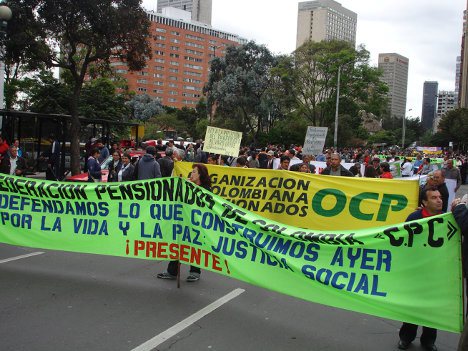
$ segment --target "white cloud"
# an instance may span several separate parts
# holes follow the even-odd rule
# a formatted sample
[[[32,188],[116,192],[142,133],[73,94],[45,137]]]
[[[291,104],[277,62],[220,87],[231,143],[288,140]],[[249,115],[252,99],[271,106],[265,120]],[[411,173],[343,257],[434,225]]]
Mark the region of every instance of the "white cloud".
[[[466,6],[466,0],[441,1],[437,0],[338,0],[342,5],[358,14],[357,44],[364,44],[371,54],[371,64],[377,65],[378,54],[385,52],[396,52],[410,59],[407,110],[412,109],[408,116],[420,116],[422,101],[422,91],[424,81],[434,80],[439,82],[439,90],[455,90],[455,71],[456,57],[460,55],[463,13]],[[212,25],[216,28],[231,32],[265,45],[274,53],[290,53],[295,49],[296,37],[298,0],[213,0]],[[143,0],[143,6],[148,9],[156,9],[156,0]]]

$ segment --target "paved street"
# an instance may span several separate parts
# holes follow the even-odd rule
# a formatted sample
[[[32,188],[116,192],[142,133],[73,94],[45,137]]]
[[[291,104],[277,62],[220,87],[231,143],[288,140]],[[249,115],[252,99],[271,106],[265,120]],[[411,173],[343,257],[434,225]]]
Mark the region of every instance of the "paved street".
[[[49,251],[37,255],[6,262],[5,259],[40,251],[32,249],[0,245],[0,338],[2,351],[43,351],[92,350],[105,351],[156,350],[223,350],[320,350],[335,351],[396,350],[399,322],[341,310],[307,302],[259,288],[209,272],[203,272],[201,281],[195,283],[181,282],[181,288],[177,290],[175,281],[161,281],[154,277],[156,273],[164,270],[166,263],[101,256]],[[440,350],[456,350],[459,335],[440,331],[437,344]],[[194,314],[230,293],[239,294],[199,319]],[[167,336],[161,334],[188,317],[187,326],[183,326]],[[157,335],[148,348],[137,348]],[[420,350],[418,340],[412,350]],[[183,278],[187,273],[187,267],[183,267]]]
[[[347,351],[396,350],[399,322],[346,311],[307,302],[273,292],[208,272],[203,272],[201,281],[194,283],[181,282],[181,288],[177,289],[175,281],[163,281],[155,278],[155,274],[164,270],[167,263],[93,255],[31,249],[0,244],[0,351],[56,351],[95,350],[99,351],[164,350],[222,350],[308,350]],[[439,331],[437,343],[441,351],[457,350],[458,334]],[[468,192],[468,184],[459,190],[458,196]],[[421,350],[417,339],[411,350]],[[187,267],[183,266],[182,277],[187,276]],[[211,305],[219,299],[218,306]]]

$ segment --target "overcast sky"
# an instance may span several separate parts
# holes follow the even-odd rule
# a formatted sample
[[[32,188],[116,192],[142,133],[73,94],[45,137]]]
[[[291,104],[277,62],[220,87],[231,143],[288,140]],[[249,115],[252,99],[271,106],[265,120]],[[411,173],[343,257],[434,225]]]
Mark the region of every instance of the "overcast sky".
[[[338,0],[343,6],[358,14],[356,43],[364,45],[371,55],[371,64],[377,66],[378,54],[395,52],[409,58],[409,74],[407,104],[407,117],[419,117],[421,113],[423,81],[439,81],[439,90],[455,90],[455,80],[456,57],[460,55],[460,49],[463,21],[463,11],[466,7],[466,0]],[[274,53],[291,53],[295,48],[296,41],[298,0],[213,0],[212,26],[241,36],[267,46]],[[143,6],[150,10],[156,10],[156,0],[143,0]]]

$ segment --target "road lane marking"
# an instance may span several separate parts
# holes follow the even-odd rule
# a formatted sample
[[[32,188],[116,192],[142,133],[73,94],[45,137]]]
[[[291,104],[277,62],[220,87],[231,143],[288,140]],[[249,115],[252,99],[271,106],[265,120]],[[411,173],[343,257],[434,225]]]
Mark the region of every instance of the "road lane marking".
[[[39,255],[45,253],[43,252],[33,252],[33,253],[17,256],[1,260],[0,259],[0,264],[1,264],[17,260],[34,256]]]
[[[209,305],[200,310],[156,336],[137,347],[131,351],[150,351],[180,332],[215,310],[219,307],[233,299],[241,294],[246,291],[243,289],[237,288]]]

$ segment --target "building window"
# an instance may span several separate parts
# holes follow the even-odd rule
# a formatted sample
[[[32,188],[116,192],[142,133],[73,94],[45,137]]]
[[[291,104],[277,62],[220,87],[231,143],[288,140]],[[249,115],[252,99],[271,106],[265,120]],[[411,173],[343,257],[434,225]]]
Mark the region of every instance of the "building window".
[[[195,69],[203,69],[203,67],[198,65],[195,65],[187,63],[183,65],[185,66],[184,67]]]
[[[200,58],[196,58],[189,56],[184,56],[185,59],[189,61],[197,62],[201,62],[204,61]]]
[[[136,89],[140,92],[145,92],[148,90],[145,88],[139,87]]]
[[[184,78],[183,80],[186,82],[198,84],[202,83],[201,82],[201,81],[196,79],[190,78]]]
[[[139,79],[138,78],[137,83],[146,84],[147,84],[147,80],[145,79]]]
[[[169,68],[169,72],[176,73],[178,73],[178,69],[176,68]]]
[[[201,77],[202,75],[202,74],[198,72],[186,71],[183,72],[185,73],[183,74],[192,76]]]

